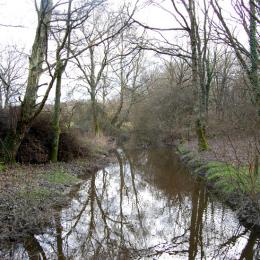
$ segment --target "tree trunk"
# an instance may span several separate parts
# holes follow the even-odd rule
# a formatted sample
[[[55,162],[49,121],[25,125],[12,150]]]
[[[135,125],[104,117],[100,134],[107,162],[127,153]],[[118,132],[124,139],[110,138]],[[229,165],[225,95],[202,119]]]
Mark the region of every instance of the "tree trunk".
[[[258,116],[260,116],[260,87],[258,75],[258,64],[259,60],[258,53],[257,47],[258,49],[257,29],[257,25],[256,27],[257,22],[255,16],[256,18],[256,5],[257,5],[255,0],[249,0],[250,10],[250,34],[249,38],[250,50],[250,54],[251,68],[249,78],[252,85],[255,97],[255,102],[257,109]]]
[[[31,55],[29,59],[29,72],[27,84],[24,99],[21,105],[21,109],[19,118],[17,124],[16,129],[11,129],[3,143],[3,147],[1,147],[2,152],[4,155],[4,160],[7,162],[14,162],[19,148],[22,141],[32,122],[34,115],[36,104],[37,93],[39,85],[39,80],[42,73],[42,68],[44,60],[47,47],[49,31],[49,25],[51,17],[52,11],[52,5],[53,5],[51,0],[41,0],[40,9],[38,12],[38,23],[37,27]]]
[[[199,151],[203,151],[208,150],[208,145],[206,137],[205,125],[203,124],[199,118],[198,118],[196,122],[196,130],[198,138],[198,147]]]
[[[121,111],[123,107],[124,99],[124,94],[125,84],[124,73],[123,62],[121,58],[120,63],[120,102],[116,112],[115,113],[111,121],[111,123],[114,127],[117,124]]]
[[[111,124],[115,126],[117,124],[121,111],[123,107],[124,100],[124,96],[122,95],[124,95],[123,90],[124,88],[121,84],[120,98],[120,102],[117,110],[114,116],[111,121]]]
[[[199,150],[207,150],[208,146],[206,138],[205,115],[204,117],[205,111],[205,101],[204,96],[205,98],[204,92],[199,81],[198,60],[198,40],[199,35],[197,33],[197,25],[196,20],[195,5],[194,0],[189,0],[189,8],[188,10],[191,24],[191,28],[189,34],[190,34],[190,38],[192,62],[192,82],[197,91],[198,105],[198,118],[196,122],[196,127],[198,140]]]
[[[4,108],[3,105],[3,97],[2,88],[0,85],[0,109]]]
[[[62,71],[62,65],[58,64],[57,66],[59,66],[57,69],[57,75],[56,88],[55,99],[54,110],[52,126],[53,132],[53,136],[51,154],[51,158],[50,158],[52,162],[57,162],[58,158],[58,153],[60,134],[61,130],[60,129],[60,115],[61,105],[60,107],[61,101],[60,102],[61,96],[61,91]]]
[[[23,122],[19,121],[18,121],[16,129],[10,129],[2,145],[1,149],[4,162],[10,163],[14,163],[16,159],[16,157],[18,150],[26,132],[27,132],[27,124]]]
[[[98,120],[96,99],[94,95],[91,95],[91,100],[92,112],[93,124],[93,128],[95,136],[99,135],[99,130],[100,132]]]

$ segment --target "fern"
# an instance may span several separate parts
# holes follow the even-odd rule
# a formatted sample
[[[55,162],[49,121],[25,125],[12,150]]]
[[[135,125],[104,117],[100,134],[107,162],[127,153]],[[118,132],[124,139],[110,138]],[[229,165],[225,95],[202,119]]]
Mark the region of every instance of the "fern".
[[[239,190],[242,192],[246,192],[252,194],[256,194],[254,193],[260,192],[260,180],[259,176],[254,176],[248,171],[248,167],[245,166],[241,167],[235,167],[232,165],[219,162],[209,162],[206,166],[207,169],[208,179],[215,182],[216,186],[222,190],[226,192],[231,192],[235,190]]]

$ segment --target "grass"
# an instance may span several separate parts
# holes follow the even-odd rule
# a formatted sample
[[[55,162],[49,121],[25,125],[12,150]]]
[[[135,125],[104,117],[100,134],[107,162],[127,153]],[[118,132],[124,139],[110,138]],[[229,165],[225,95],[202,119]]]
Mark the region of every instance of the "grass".
[[[79,183],[80,179],[74,176],[67,173],[61,169],[56,169],[58,170],[51,171],[44,174],[39,175],[39,178],[43,180],[48,182],[51,186],[43,187],[36,185],[34,185],[30,187],[28,186],[22,189],[17,193],[18,197],[27,201],[33,204],[37,204],[44,201],[60,195],[60,191],[55,188],[55,185],[71,185]]]
[[[31,189],[22,190],[18,193],[18,197],[25,199],[27,200],[25,201],[31,201],[29,202],[38,201],[43,201],[47,199],[52,197],[54,195],[54,191],[51,190],[46,188],[38,187],[34,187]]]
[[[75,176],[71,175],[67,173],[62,170],[56,170],[56,171],[45,174],[43,178],[48,181],[48,182],[52,184],[56,184],[69,185],[78,183],[81,180]]]

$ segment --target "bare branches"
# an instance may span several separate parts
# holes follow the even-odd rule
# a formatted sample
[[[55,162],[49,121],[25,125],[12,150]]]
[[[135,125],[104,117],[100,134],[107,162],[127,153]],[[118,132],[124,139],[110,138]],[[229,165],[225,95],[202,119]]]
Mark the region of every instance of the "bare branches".
[[[22,25],[16,25],[4,24],[0,24],[0,27],[4,27],[13,28],[26,28]]]
[[[25,81],[24,76],[26,68],[25,63],[25,56],[22,51],[18,50],[18,46],[8,46],[5,50],[0,53],[0,84],[1,90],[0,92],[2,103],[0,107],[7,107],[11,105],[11,103],[16,103],[20,95],[22,95],[25,85]]]
[[[138,21],[134,19],[132,19],[133,23],[135,23],[140,26],[144,28],[145,29],[156,31],[184,31],[188,29],[182,28],[177,28],[179,27],[173,28],[162,28],[152,27],[144,24],[139,21]]]

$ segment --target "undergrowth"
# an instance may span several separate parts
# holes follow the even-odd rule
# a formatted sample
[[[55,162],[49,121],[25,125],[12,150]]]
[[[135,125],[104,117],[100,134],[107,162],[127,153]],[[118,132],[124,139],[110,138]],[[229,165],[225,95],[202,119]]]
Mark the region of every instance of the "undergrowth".
[[[197,175],[204,171],[207,180],[213,182],[217,189],[225,193],[240,192],[247,194],[254,200],[255,200],[260,192],[260,174],[258,174],[252,169],[248,166],[245,165],[237,166],[227,163],[216,161],[210,161],[205,164],[198,159],[195,154],[194,154],[185,147],[185,145],[179,145],[177,148],[179,154],[181,154],[185,159],[185,157],[189,158],[189,162],[196,161],[198,165],[194,171]],[[197,162],[200,161],[200,163]]]
[[[6,168],[5,164],[1,162],[0,163],[0,172],[4,171]]]
[[[260,192],[260,176],[252,171],[251,172],[247,166],[235,166],[230,164],[214,161],[210,161],[205,166],[207,169],[207,174],[208,180],[215,182],[216,186],[225,192],[242,191],[240,192],[247,193],[253,197]]]

